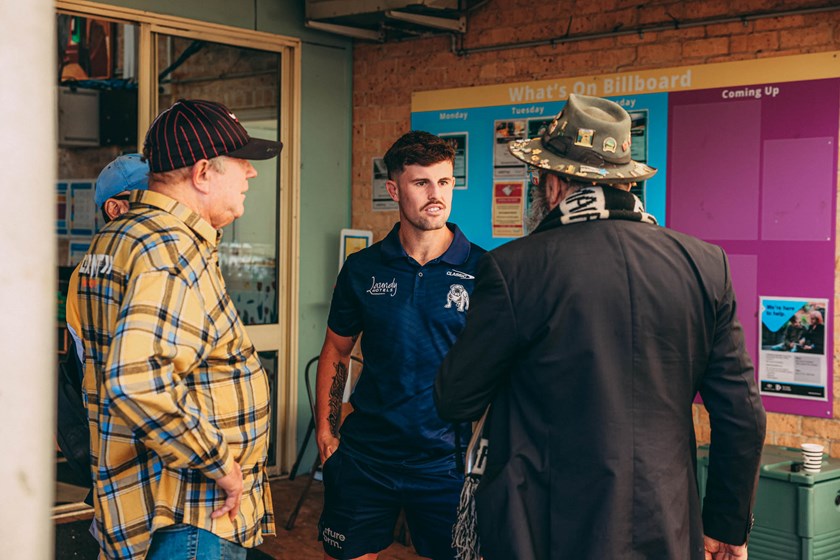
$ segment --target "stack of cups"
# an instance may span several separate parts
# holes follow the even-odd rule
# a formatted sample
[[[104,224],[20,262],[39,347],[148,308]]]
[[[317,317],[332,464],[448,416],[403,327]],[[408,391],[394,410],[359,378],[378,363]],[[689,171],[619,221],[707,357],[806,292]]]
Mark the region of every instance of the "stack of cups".
[[[810,473],[819,473],[821,470],[824,448],[822,445],[810,443],[803,443],[801,447],[803,455],[804,467],[804,471]]]

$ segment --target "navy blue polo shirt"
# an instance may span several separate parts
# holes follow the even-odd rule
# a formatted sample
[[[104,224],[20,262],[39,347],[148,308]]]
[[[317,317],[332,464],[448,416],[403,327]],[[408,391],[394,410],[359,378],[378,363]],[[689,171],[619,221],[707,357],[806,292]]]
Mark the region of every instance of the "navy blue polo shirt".
[[[450,468],[454,461],[454,425],[439,419],[433,399],[434,380],[441,362],[463,328],[478,261],[484,250],[468,241],[456,224],[446,223],[455,236],[445,254],[422,266],[407,254],[399,241],[399,222],[382,241],[350,256],[341,269],[333,295],[328,322],[328,327],[341,336],[354,336],[363,332],[361,340],[364,368],[350,400],[354,410],[345,420],[341,429],[341,447],[350,454],[378,462],[412,468]]]

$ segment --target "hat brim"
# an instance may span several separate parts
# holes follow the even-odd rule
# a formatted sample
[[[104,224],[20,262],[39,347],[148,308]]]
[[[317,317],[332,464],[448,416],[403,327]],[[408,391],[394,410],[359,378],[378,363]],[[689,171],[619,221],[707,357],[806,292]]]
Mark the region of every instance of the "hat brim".
[[[557,155],[544,147],[541,138],[513,140],[508,145],[509,152],[516,158],[531,166],[553,172],[577,181],[582,181],[605,184],[615,184],[636,182],[648,179],[656,173],[657,169],[640,162],[631,160],[627,163],[621,164],[605,163],[597,167]]]
[[[250,138],[249,142],[240,148],[225,154],[226,156],[250,160],[266,160],[277,156],[282,151],[282,143],[278,141],[272,141],[256,138]]]

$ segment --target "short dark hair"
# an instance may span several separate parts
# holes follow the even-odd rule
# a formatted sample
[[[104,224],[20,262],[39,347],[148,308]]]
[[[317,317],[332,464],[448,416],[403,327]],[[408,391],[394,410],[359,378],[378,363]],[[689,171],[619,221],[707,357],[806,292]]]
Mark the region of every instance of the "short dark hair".
[[[454,163],[455,153],[454,149],[450,143],[440,137],[424,131],[410,131],[402,136],[389,148],[384,157],[389,179],[394,180],[398,174],[402,172],[407,165],[429,166],[444,161],[450,161]]]

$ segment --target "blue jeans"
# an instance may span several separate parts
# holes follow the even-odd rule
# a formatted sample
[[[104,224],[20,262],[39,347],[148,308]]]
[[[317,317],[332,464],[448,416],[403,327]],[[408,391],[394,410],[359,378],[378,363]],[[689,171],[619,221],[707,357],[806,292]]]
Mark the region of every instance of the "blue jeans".
[[[183,524],[177,524],[159,529],[154,532],[146,560],[245,560],[247,555],[247,549],[235,543],[226,540],[210,532],[191,525]]]

